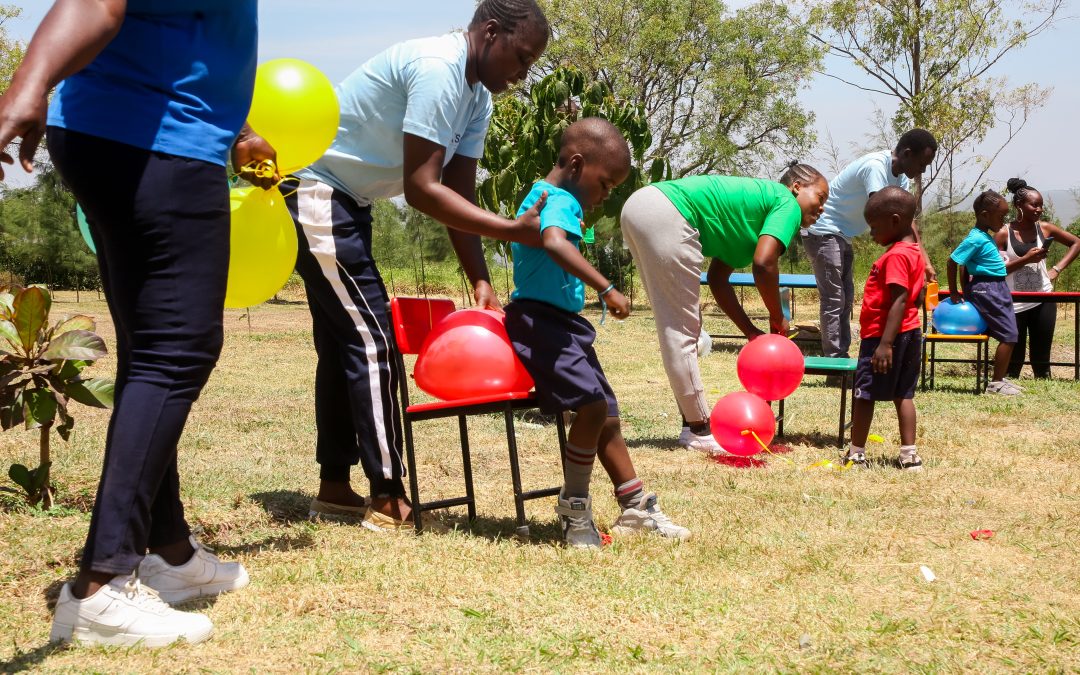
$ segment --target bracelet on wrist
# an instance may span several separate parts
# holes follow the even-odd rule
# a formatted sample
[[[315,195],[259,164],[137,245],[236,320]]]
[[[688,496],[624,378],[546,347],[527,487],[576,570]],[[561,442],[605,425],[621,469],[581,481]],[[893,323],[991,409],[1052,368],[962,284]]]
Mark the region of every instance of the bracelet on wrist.
[[[598,296],[602,298],[604,296],[614,290],[615,290],[615,288],[614,284],[610,284],[609,286],[602,291],[599,292]]]

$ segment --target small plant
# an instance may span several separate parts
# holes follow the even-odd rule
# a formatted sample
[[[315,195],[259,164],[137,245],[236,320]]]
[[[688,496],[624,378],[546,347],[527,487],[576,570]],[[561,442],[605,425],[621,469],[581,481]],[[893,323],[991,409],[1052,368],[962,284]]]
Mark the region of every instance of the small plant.
[[[50,446],[51,431],[54,427],[61,438],[68,441],[74,422],[67,405],[72,400],[94,407],[109,408],[113,405],[114,386],[111,380],[97,378],[83,379],[82,370],[107,353],[104,341],[96,333],[93,318],[77,315],[49,325],[51,298],[47,290],[39,287],[0,286],[0,429],[7,430],[23,423],[26,429],[38,429],[40,464],[34,470],[18,463],[11,466],[7,475],[25,491],[27,503],[49,510],[53,505],[53,487],[50,480],[51,455]]]

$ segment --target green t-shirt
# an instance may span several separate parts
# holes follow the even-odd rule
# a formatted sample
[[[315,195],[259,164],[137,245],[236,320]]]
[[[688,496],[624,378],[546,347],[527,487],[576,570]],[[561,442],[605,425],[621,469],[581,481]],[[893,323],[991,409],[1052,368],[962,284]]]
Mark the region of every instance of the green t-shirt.
[[[798,203],[789,188],[776,181],[752,178],[704,175],[653,183],[699,233],[703,255],[720,260],[733,268],[741,268],[751,264],[760,235],[769,235],[775,238],[786,248],[800,227],[802,216]]]

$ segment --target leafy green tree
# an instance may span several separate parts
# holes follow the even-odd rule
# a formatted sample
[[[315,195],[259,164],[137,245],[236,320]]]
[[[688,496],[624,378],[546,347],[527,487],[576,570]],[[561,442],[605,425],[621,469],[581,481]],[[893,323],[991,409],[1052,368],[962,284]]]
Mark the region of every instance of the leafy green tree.
[[[891,98],[898,107],[890,118],[879,115],[884,137],[894,137],[914,126],[931,130],[939,140],[939,151],[927,178],[916,180],[916,195],[922,205],[922,194],[937,181],[944,198],[934,208],[946,211],[980,187],[993,160],[1026,124],[1032,111],[1044,105],[1050,90],[1029,83],[1009,90],[1006,79],[992,76],[991,70],[1006,55],[1049,28],[1057,19],[1064,0],[1036,0],[1010,3],[1005,0],[827,0],[814,10],[815,38],[833,55],[851,62],[862,77],[849,80],[830,72],[823,73],[863,90]],[[982,157],[970,153],[995,127],[1005,130],[1005,139],[997,149]],[[976,177],[968,183],[957,178],[973,171]]]
[[[822,56],[806,28],[782,1],[762,0],[730,14],[720,0],[540,0],[555,32],[540,65],[549,71],[569,63],[583,70],[587,79],[604,83],[616,96],[644,110],[653,139],[651,154],[669,159],[675,176],[718,172],[757,175],[779,155],[787,160],[813,144],[812,115],[796,103],[798,89],[807,84]]]
[[[18,17],[21,13],[21,8],[11,5],[0,5],[0,95],[6,91],[17,67],[21,62],[25,52],[25,45],[19,41],[13,40],[9,37],[5,26],[9,21]]]

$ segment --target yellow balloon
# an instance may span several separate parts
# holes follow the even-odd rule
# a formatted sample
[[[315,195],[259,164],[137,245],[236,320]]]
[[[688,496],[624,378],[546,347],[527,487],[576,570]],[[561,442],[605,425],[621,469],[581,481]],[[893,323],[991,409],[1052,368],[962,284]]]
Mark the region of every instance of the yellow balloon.
[[[278,292],[288,280],[295,266],[298,246],[295,226],[281,194],[276,188],[268,191],[253,187],[232,189],[230,193],[231,215],[230,262],[225,307],[242,308],[261,304]]]
[[[257,69],[252,103],[247,121],[254,131],[267,140],[277,150],[277,165],[283,175],[303,168],[317,160],[330,146],[338,130],[339,118],[339,105],[333,86],[327,77],[311,64],[297,59],[283,58],[262,63]]]

